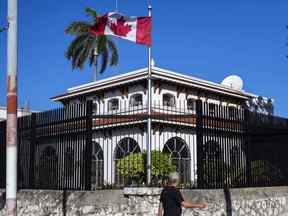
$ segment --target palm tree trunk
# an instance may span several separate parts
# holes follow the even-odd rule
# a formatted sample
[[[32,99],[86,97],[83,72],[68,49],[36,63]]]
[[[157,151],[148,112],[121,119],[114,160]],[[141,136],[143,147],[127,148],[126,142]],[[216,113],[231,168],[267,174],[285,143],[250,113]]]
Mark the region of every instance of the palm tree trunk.
[[[93,55],[94,60],[94,64],[93,77],[93,81],[96,81],[97,79],[97,61],[98,53],[96,47],[94,50],[94,57]]]

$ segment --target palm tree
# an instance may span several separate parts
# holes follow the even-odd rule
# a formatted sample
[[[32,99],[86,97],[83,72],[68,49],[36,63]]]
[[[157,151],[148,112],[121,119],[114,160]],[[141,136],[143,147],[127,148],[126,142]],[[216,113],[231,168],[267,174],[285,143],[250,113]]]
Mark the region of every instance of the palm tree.
[[[73,41],[70,44],[65,54],[67,59],[71,61],[73,69],[83,69],[84,65],[88,61],[90,66],[94,66],[93,80],[96,81],[97,69],[97,64],[99,59],[101,62],[99,73],[103,73],[109,64],[110,66],[114,66],[118,64],[118,53],[117,48],[115,44],[111,39],[111,38],[105,35],[97,36],[90,32],[91,27],[97,24],[97,13],[94,9],[90,8],[85,9],[87,15],[91,18],[90,22],[81,21],[77,21],[73,22],[65,29],[65,33],[66,33],[75,37]]]

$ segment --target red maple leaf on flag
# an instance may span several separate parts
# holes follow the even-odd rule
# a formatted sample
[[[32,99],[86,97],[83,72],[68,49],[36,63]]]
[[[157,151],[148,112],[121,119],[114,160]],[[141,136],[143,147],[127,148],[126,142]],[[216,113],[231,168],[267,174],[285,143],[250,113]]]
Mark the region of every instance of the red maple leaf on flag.
[[[124,17],[119,18],[121,19],[117,19],[117,23],[111,23],[110,26],[111,31],[116,35],[126,37],[127,35],[131,30],[131,26],[127,24],[124,23],[126,22],[124,18]]]

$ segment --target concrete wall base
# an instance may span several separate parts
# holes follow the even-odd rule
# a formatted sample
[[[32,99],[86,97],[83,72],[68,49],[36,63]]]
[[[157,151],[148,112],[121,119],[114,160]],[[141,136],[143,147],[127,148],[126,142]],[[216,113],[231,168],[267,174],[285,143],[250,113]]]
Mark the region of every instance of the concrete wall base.
[[[60,191],[38,190],[21,190],[18,194],[18,216],[46,216],[50,215],[57,216],[116,216],[156,216],[161,188],[126,188],[123,190],[100,190],[91,192],[75,191]],[[219,190],[182,190],[184,197],[194,202],[206,202],[210,206],[206,209],[183,209],[183,216],[193,215],[202,216],[288,216],[288,187],[274,187],[272,188],[255,188],[241,189]],[[5,202],[4,191],[0,192],[0,216],[6,215],[4,205]]]

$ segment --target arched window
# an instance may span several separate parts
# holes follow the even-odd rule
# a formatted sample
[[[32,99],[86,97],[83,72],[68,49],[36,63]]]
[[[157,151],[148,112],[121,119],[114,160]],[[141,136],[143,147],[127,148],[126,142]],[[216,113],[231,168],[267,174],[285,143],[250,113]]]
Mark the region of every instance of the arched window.
[[[37,170],[38,176],[37,180],[38,179],[37,183],[39,188],[48,189],[55,189],[55,187],[57,187],[58,178],[57,174],[58,162],[58,157],[56,151],[53,147],[49,146],[47,146],[42,152],[40,156],[40,158],[39,165]]]
[[[128,183],[132,180],[127,176],[121,176],[118,170],[117,165],[118,161],[126,156],[133,153],[137,153],[141,152],[140,148],[138,144],[134,139],[130,138],[124,138],[118,142],[116,147],[115,150],[114,161],[115,159],[115,183],[119,185],[123,185]],[[127,167],[128,170],[130,166],[133,167],[133,165],[134,161],[129,161],[129,164],[127,165],[128,169]]]
[[[190,98],[188,98],[187,101],[187,109],[190,111],[195,111],[196,109],[196,99]]]
[[[140,152],[140,148],[138,144],[134,139],[130,138],[124,138],[118,142],[115,151],[115,159],[120,159],[130,154],[131,153],[136,153]]]
[[[117,98],[112,98],[114,99],[110,99],[108,102],[108,111],[115,111],[119,109],[119,99]]]
[[[169,139],[164,146],[163,151],[164,153],[168,153],[169,154],[173,164],[177,167],[177,171],[180,175],[182,183],[189,183],[190,181],[191,167],[191,160],[189,148],[184,140],[178,137],[174,137],[170,139]]]
[[[203,147],[203,152],[204,160],[200,162],[204,163],[203,164],[203,183],[206,187],[210,188],[215,188],[223,187],[224,183],[225,183],[228,170],[229,169],[224,159],[221,147],[217,141],[213,140],[208,140]]]
[[[166,94],[163,94],[163,100],[162,98],[163,102],[163,106],[167,106],[174,107],[176,106],[176,100],[174,95],[168,93],[164,93]]]
[[[74,173],[74,152],[73,148],[69,147],[67,148],[66,148],[64,156],[64,164],[65,176],[68,177],[73,177]]]
[[[223,159],[222,158],[221,148],[220,145],[218,144],[219,143],[213,140],[209,140],[211,141],[207,141],[204,146],[204,154],[206,158],[207,161],[211,161]]]
[[[104,175],[104,156],[103,151],[101,147],[98,142],[93,142],[92,147],[92,165],[91,178],[92,188],[95,189],[96,189],[102,186],[103,185]]]
[[[142,106],[143,104],[143,98],[142,94],[138,94],[140,93],[136,94],[135,94],[131,96],[129,101],[129,105],[133,107],[138,106]]]

